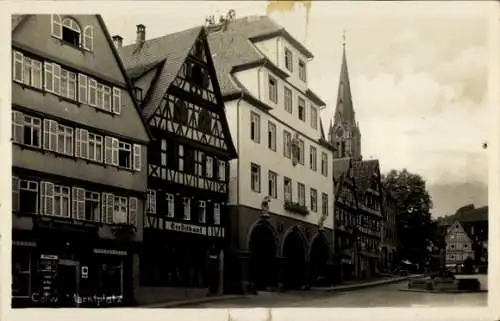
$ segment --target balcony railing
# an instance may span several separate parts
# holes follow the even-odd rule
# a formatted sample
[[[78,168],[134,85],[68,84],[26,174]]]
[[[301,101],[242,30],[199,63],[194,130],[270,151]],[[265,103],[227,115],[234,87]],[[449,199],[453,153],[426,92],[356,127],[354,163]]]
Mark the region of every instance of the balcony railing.
[[[305,216],[309,214],[309,211],[307,207],[297,202],[289,201],[285,201],[284,206],[285,209],[291,212],[292,212],[303,215]]]

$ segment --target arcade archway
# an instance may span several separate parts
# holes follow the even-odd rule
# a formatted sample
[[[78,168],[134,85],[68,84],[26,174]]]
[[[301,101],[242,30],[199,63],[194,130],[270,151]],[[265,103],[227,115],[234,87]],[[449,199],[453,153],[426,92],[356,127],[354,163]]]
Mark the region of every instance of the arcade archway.
[[[305,247],[303,239],[298,230],[294,230],[286,236],[283,245],[283,272],[282,281],[286,289],[300,289],[305,283]]]
[[[275,235],[273,232],[272,227],[266,224],[257,224],[251,232],[249,240],[249,251],[251,252],[251,256],[249,273],[250,281],[255,284],[257,290],[265,290],[267,287],[275,285],[273,274],[273,267],[276,254],[276,242]]]
[[[311,247],[310,254],[310,266],[311,284],[314,286],[323,286],[328,285],[329,279],[329,273],[327,265],[329,254],[329,248],[327,243],[325,239],[322,235],[317,235],[313,240]]]

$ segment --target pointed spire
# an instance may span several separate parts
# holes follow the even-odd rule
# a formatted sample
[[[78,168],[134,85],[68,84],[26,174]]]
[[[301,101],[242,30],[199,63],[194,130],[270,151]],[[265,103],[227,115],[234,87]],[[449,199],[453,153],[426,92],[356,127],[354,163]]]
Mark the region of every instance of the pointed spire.
[[[335,114],[335,123],[340,122],[354,123],[354,111],[350,87],[350,83],[346,55],[346,32],[344,29],[342,37],[342,58],[340,74],[336,109]]]

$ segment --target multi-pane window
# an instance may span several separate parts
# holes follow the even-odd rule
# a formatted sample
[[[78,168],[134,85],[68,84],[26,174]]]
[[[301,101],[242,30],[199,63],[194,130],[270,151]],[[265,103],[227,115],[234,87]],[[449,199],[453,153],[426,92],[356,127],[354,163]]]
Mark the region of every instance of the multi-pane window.
[[[251,115],[250,132],[251,140],[252,140],[257,143],[260,143],[260,116],[257,114],[253,112],[251,112],[250,117]]]
[[[41,119],[24,114],[18,111],[12,111],[12,140],[17,143],[29,146],[40,148],[41,146]]]
[[[288,131],[284,130],[283,131],[283,153],[286,158],[291,158],[291,135]]]
[[[226,182],[226,162],[221,160],[219,160],[218,163],[218,170],[219,180],[224,182],[225,180]]]
[[[260,178],[261,175],[260,166],[253,163],[251,163],[251,190],[255,192],[260,193],[261,189]]]
[[[175,213],[175,195],[168,193],[165,196],[165,200],[167,204],[167,217],[172,218],[174,217]]]
[[[312,146],[310,146],[310,169],[316,172],[317,170],[317,151],[316,147]]]
[[[131,168],[132,164],[132,155],[131,144],[122,142],[119,142],[118,157],[118,166],[126,168]]]
[[[304,160],[305,156],[304,149],[305,149],[304,145],[304,141],[300,139],[298,139],[298,163],[302,165],[304,165]]]
[[[128,205],[127,201],[128,201],[126,197],[116,196],[114,198],[113,222],[115,223],[119,223],[126,224],[127,222],[127,209]]]
[[[322,214],[325,218],[328,214],[328,195],[326,193],[322,193]]]
[[[286,177],[284,177],[284,200],[287,201],[292,201],[292,181],[290,178]]]
[[[66,217],[70,217],[70,188],[66,186],[54,185],[53,190],[54,207],[54,211],[53,215],[57,216]]]
[[[298,99],[298,118],[303,121],[305,121],[305,102],[304,98],[300,97]]]
[[[221,211],[220,204],[216,203],[213,204],[214,223],[216,225],[220,225],[221,223]]]
[[[91,221],[99,222],[101,221],[100,212],[100,194],[96,192],[89,191],[85,191],[85,219]]]
[[[284,107],[287,112],[292,113],[293,109],[292,90],[289,88],[285,86],[284,89]]]
[[[285,48],[285,66],[289,71],[293,72],[293,55],[291,51],[287,48]]]
[[[89,78],[88,79],[88,104],[91,106],[97,107],[97,82],[95,79]]]
[[[12,207],[13,211],[28,214],[38,214],[38,182],[30,180],[20,179],[13,177],[12,182],[12,193],[13,191]]]
[[[57,152],[68,155],[73,155],[73,128],[66,126],[62,125],[58,125],[58,133]]]
[[[301,205],[305,205],[305,185],[299,182],[297,183],[298,193],[298,203]]]
[[[103,136],[91,133],[88,133],[88,159],[93,161],[102,162],[103,154],[102,156],[103,142]]]
[[[310,191],[310,207],[312,212],[317,212],[317,190],[313,188],[311,188]]]
[[[206,202],[202,200],[200,200],[198,206],[198,219],[199,223],[205,223],[206,221]]]
[[[184,146],[179,144],[178,147],[178,170],[180,171],[184,171]]]
[[[327,176],[328,176],[328,155],[324,152],[322,152],[321,155],[321,171],[322,175]]]
[[[87,76],[83,74],[79,74],[78,77],[78,94],[79,102],[86,104],[87,104],[89,95],[88,92],[88,78]]]
[[[213,176],[213,172],[214,168],[213,163],[214,165],[214,160],[213,158],[209,156],[205,156],[205,173],[207,178],[212,178]]]
[[[311,103],[310,110],[311,111],[310,118],[310,122],[311,126],[313,129],[317,129],[318,127],[318,111],[315,106],[314,107]]]
[[[269,99],[271,102],[278,103],[278,96],[277,79],[270,75],[268,77],[268,83]]]
[[[154,190],[149,189],[147,194],[146,207],[146,213],[149,213],[156,214],[157,208],[156,210],[157,205],[156,196],[156,191]]]
[[[76,92],[77,88],[76,73],[63,69],[61,69],[61,87],[60,95],[63,97],[70,98],[68,99],[76,100]]]
[[[272,151],[276,151],[276,125],[273,123],[269,121],[268,124],[268,148],[272,150]]]
[[[183,197],[183,211],[184,217],[183,215],[184,220],[190,220],[191,218],[191,198],[189,197]]]
[[[300,59],[298,64],[299,66],[299,79],[305,82],[307,81],[306,66],[304,61],[301,60]]]
[[[269,171],[268,176],[268,195],[274,198],[277,198],[277,175],[275,172],[271,171]]]
[[[21,52],[13,51],[13,79],[18,82],[40,89],[42,89],[42,62],[25,56]]]

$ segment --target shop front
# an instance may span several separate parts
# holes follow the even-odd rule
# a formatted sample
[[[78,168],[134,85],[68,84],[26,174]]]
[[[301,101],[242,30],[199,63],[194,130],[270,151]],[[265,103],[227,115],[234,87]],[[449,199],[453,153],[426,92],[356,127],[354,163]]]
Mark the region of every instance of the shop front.
[[[13,231],[12,264],[12,307],[44,307],[48,306],[63,307],[99,307],[127,305],[132,299],[132,264],[133,246],[114,240],[103,240],[98,237],[98,225],[91,225],[60,229],[53,225],[45,226],[36,222],[33,230],[28,232]]]

